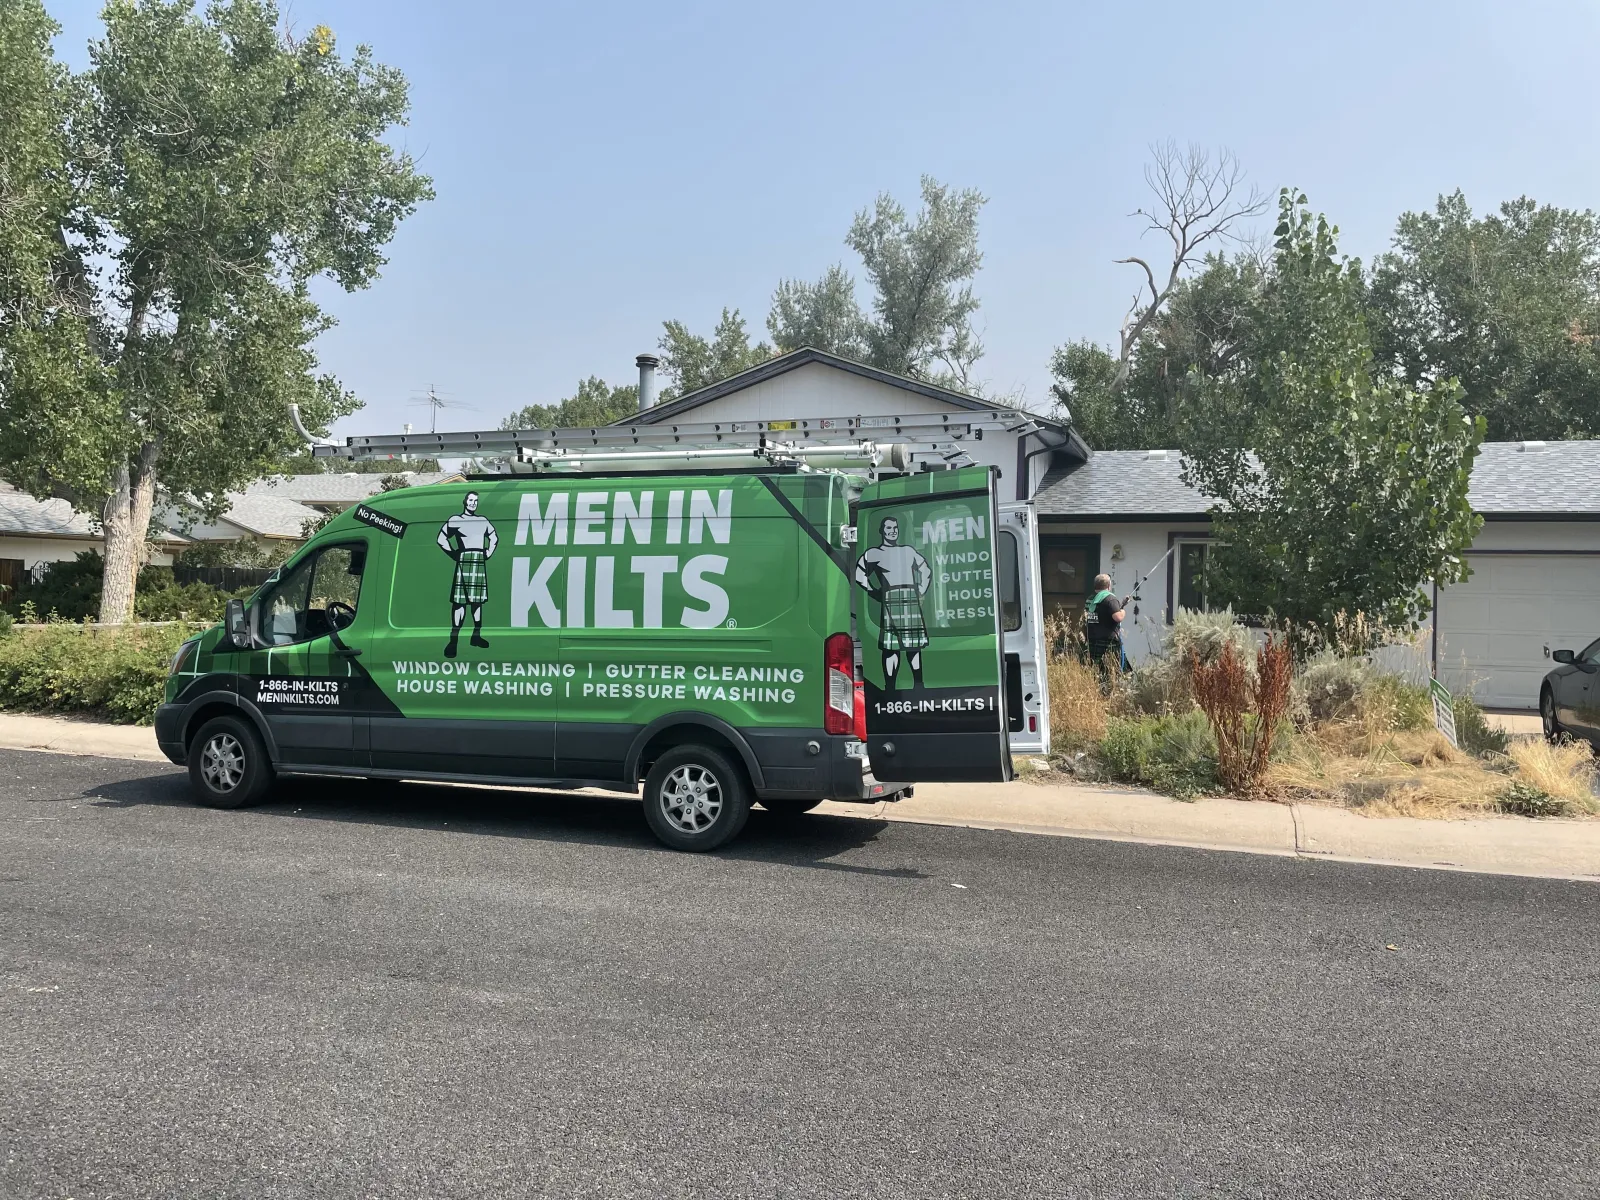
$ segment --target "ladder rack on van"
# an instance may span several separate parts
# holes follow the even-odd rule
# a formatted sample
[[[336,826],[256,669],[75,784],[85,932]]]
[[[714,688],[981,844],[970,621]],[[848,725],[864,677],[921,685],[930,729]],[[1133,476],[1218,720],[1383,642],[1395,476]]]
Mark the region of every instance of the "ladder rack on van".
[[[390,434],[347,437],[343,444],[316,438],[305,430],[295,410],[295,424],[317,458],[386,459],[495,456],[507,458],[514,473],[675,470],[761,464],[828,469],[910,469],[913,453],[934,454],[953,467],[972,463],[962,444],[983,439],[985,429],[1020,434],[1035,432],[1039,426],[1023,412],[941,413],[756,421],[616,424],[599,427]]]

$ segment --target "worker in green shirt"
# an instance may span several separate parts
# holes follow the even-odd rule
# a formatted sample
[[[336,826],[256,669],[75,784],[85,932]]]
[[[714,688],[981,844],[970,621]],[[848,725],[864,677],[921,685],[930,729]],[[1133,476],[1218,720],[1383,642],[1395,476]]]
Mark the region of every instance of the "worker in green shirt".
[[[1127,670],[1127,662],[1121,635],[1121,626],[1125,616],[1126,599],[1119,600],[1110,590],[1112,581],[1107,574],[1101,573],[1093,579],[1094,592],[1086,602],[1084,629],[1090,657],[1107,680],[1113,665],[1119,673]]]

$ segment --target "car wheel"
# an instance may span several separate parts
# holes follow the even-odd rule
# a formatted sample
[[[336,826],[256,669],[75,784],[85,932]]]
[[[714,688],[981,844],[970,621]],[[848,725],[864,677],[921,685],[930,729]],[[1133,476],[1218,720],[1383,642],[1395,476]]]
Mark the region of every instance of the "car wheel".
[[[808,800],[798,799],[762,799],[759,803],[777,818],[794,818],[811,811],[823,802],[819,799]]]
[[[236,809],[260,800],[272,784],[273,770],[261,737],[247,720],[222,715],[206,722],[194,736],[189,748],[188,764],[192,788],[198,802],[209,807]]]
[[[1544,737],[1551,743],[1558,743],[1563,738],[1563,731],[1557,719],[1553,693],[1548,685],[1541,689],[1539,706]]]
[[[654,834],[669,847],[689,851],[708,851],[724,844],[743,830],[750,810],[750,790],[742,770],[721,751],[698,745],[677,746],[663,754],[651,768],[645,780],[644,801],[646,819]]]

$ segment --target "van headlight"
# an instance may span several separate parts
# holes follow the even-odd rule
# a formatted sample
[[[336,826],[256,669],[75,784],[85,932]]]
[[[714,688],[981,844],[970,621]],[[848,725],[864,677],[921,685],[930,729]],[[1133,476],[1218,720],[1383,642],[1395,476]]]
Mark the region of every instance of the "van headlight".
[[[186,660],[198,645],[198,638],[184,642],[180,646],[171,659],[168,672],[169,676],[178,674]]]

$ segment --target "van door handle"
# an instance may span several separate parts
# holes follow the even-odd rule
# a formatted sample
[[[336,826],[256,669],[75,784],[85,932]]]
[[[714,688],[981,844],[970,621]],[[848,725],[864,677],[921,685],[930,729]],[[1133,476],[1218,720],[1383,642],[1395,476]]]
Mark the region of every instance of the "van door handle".
[[[336,648],[338,653],[342,656],[352,659],[360,657],[362,653],[362,649],[346,646],[341,644]]]

